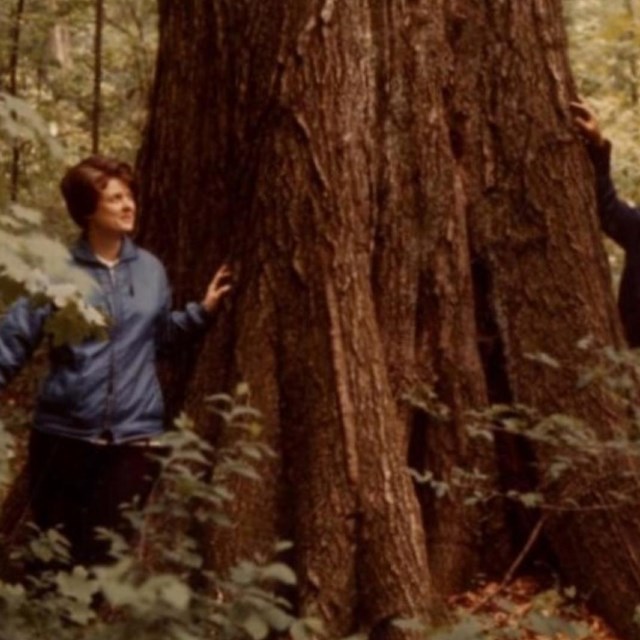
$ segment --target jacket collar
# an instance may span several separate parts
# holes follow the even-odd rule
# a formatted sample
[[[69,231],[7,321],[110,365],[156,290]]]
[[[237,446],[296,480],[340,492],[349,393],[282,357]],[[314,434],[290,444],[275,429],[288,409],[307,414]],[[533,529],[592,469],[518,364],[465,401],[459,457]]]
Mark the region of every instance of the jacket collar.
[[[71,248],[71,253],[75,261],[83,263],[87,263],[95,265],[102,265],[95,255],[88,241],[84,235],[81,235],[76,242]],[[124,237],[119,257],[119,262],[127,262],[137,259],[138,255],[138,251],[134,242],[127,236]]]

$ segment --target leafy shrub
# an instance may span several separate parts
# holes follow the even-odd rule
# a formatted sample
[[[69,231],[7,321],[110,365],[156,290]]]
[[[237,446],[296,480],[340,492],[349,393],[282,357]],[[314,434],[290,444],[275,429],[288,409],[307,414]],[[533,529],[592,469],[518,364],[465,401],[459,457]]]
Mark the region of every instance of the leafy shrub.
[[[295,586],[296,576],[287,565],[274,558],[289,545],[281,544],[274,549],[273,559],[258,557],[242,561],[225,576],[204,568],[198,540],[188,534],[191,520],[215,526],[229,526],[224,507],[234,498],[226,486],[230,478],[237,474],[259,480],[252,462],[274,454],[259,440],[260,414],[248,404],[248,389],[241,384],[233,396],[219,394],[208,399],[210,406],[224,420],[226,428],[236,430],[240,436],[227,448],[216,451],[196,433],[190,420],[182,415],[176,422],[176,430],[167,433],[162,442],[168,454],[160,456],[162,489],[142,512],[130,509],[129,517],[144,536],[146,551],[162,569],[152,570],[138,551],[113,531],[101,531],[102,536],[110,541],[114,564],[88,567],[68,567],[68,542],[55,530],[36,533],[16,555],[22,562],[36,561],[48,568],[17,583],[0,582],[0,632],[13,640],[34,640],[46,636],[60,639],[91,638],[107,640],[126,637],[185,640],[204,638],[250,638],[261,640],[271,632],[289,632],[297,640],[302,640],[321,630],[318,621],[296,619],[289,602],[277,593],[279,586]],[[159,518],[163,526],[148,526]]]

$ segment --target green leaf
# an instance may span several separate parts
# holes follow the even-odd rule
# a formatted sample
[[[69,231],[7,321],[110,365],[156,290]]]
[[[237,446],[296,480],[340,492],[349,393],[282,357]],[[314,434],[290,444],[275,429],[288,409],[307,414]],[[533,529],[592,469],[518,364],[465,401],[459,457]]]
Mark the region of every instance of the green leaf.
[[[433,634],[429,634],[429,640],[485,640],[486,637],[483,628],[478,619],[469,617],[450,627],[440,630]]]
[[[591,349],[594,345],[595,340],[593,335],[590,334],[580,339],[577,343],[577,348],[581,350],[586,350]]]
[[[250,395],[250,391],[248,383],[244,382],[241,382],[236,385],[234,396],[239,399],[244,399]]]
[[[17,219],[30,225],[39,225],[42,221],[42,215],[40,211],[26,207],[16,203],[11,203],[10,208],[10,213]]]
[[[76,601],[71,601],[65,605],[65,611],[68,618],[73,622],[81,626],[87,626],[92,621],[96,619],[96,614],[91,607],[87,604]]]
[[[539,352],[534,353],[525,354],[525,358],[531,361],[536,362],[548,367],[555,369],[561,369],[561,364],[554,358],[547,353]]]
[[[313,640],[313,636],[310,632],[303,620],[298,620],[292,624],[289,630],[289,633],[292,639],[293,640]]]
[[[433,478],[433,474],[431,471],[427,471],[424,473],[420,473],[414,469],[409,468],[409,473],[416,483],[421,484],[428,484],[432,482]]]
[[[269,634],[269,627],[263,619],[255,613],[251,612],[241,623],[241,625],[254,640],[262,640]]]
[[[297,578],[293,570],[288,566],[282,563],[272,563],[261,570],[261,577],[264,579],[269,579],[276,580],[284,584],[291,585],[295,585],[297,582]]]
[[[63,572],[58,572],[55,578],[55,582],[59,590],[62,594],[79,602],[87,604],[91,602],[92,598],[99,589],[97,582],[89,576],[88,572],[83,566],[75,566],[71,573]]]
[[[289,632],[293,640],[313,640],[319,636],[325,636],[326,632],[323,624],[321,620],[317,618],[310,617],[295,621],[290,627]]]
[[[556,637],[556,634],[564,634],[569,636],[573,636],[573,625],[567,621],[554,616],[547,616],[537,611],[531,611],[525,618],[523,622],[526,628],[535,633],[551,637]]]
[[[393,620],[392,624],[396,627],[402,630],[406,631],[410,631],[424,633],[427,629],[426,625],[422,620],[415,618],[408,618],[406,619],[397,619]]]
[[[307,617],[303,619],[303,621],[307,628],[312,632],[317,635],[322,636],[326,635],[326,632],[323,621],[319,618],[311,617]]]
[[[275,551],[276,553],[280,553],[285,552],[292,549],[294,546],[293,542],[286,540],[282,540],[284,541],[278,541],[275,546]]]
[[[280,632],[284,632],[290,627],[294,620],[294,618],[288,613],[280,608],[275,606],[273,606],[264,608],[261,612],[269,626],[276,631]]]
[[[522,493],[519,495],[519,499],[524,506],[528,508],[534,508],[540,506],[544,500],[543,496],[539,493],[530,492],[528,493]]]
[[[258,569],[254,564],[244,561],[231,569],[230,576],[232,581],[239,585],[249,585],[255,583],[258,576]]]
[[[193,634],[189,631],[183,627],[175,626],[171,632],[174,640],[202,640],[202,635],[198,634],[198,635]]]
[[[181,611],[185,611],[188,607],[192,596],[190,588],[184,583],[174,576],[168,576],[165,583],[160,590],[161,596],[164,601],[170,604],[175,608]]]
[[[185,412],[181,412],[178,417],[175,417],[174,424],[176,428],[182,431],[193,431],[195,427],[195,423]]]
[[[237,475],[256,481],[261,481],[261,477],[256,470],[249,466],[239,464],[234,466],[231,470]]]

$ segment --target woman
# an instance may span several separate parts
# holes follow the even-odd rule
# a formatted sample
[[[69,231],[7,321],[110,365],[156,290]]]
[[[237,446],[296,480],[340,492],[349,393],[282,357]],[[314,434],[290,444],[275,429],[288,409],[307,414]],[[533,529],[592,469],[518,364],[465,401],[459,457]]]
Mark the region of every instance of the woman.
[[[584,140],[595,171],[595,187],[598,210],[602,230],[625,250],[625,262],[619,289],[618,304],[621,319],[628,345],[633,348],[640,347],[640,209],[625,202],[618,197],[611,175],[611,143],[603,136],[596,115],[584,102],[572,102],[571,107],[575,123]]]
[[[108,339],[50,348],[51,367],[38,396],[29,449],[28,464],[32,506],[35,522],[44,529],[60,525],[71,544],[72,558],[86,564],[105,560],[105,548],[94,538],[94,527],[109,527],[131,536],[119,509],[123,503],[144,502],[149,493],[154,467],[147,454],[153,438],[163,431],[163,403],[155,366],[157,354],[204,333],[209,320],[230,288],[230,269],[223,265],[213,277],[200,303],[189,303],[183,311],[171,311],[171,296],[164,267],[152,254],[136,246],[129,237],[136,223],[133,174],[129,165],[99,156],[89,157],[67,171],[60,185],[70,215],[83,232],[71,252],[74,264],[92,277],[96,284],[87,301],[105,312],[109,320]],[[46,318],[55,311],[50,307],[34,307],[24,298],[12,306],[0,326],[0,389],[17,373],[44,336]]]

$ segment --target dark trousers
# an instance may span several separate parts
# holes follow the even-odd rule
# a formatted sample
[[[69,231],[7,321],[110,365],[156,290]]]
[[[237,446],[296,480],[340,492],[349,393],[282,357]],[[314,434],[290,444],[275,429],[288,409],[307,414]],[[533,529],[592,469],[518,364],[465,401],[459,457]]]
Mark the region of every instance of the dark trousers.
[[[109,543],[95,538],[95,527],[104,527],[120,533],[130,543],[135,542],[137,530],[123,514],[122,507],[135,504],[138,510],[143,507],[159,474],[160,464],[154,457],[159,455],[158,449],[140,444],[101,445],[43,433],[33,430],[30,438],[28,463],[30,498],[34,521],[42,530],[58,526],[70,542],[73,563],[88,565],[108,562]]]

